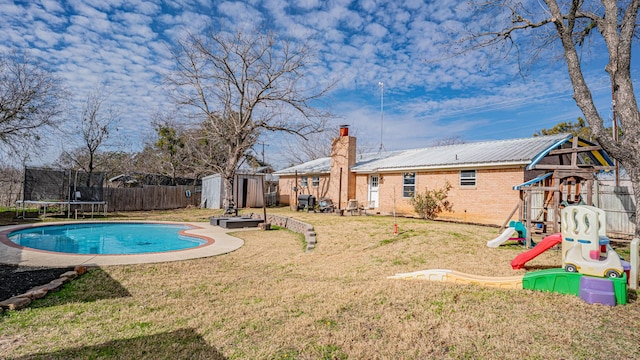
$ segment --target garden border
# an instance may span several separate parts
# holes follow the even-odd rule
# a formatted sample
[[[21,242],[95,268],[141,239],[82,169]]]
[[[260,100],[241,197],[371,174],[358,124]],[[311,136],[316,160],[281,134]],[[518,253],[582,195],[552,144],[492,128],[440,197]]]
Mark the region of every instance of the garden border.
[[[267,214],[266,216],[267,218],[265,222],[282,227],[297,233],[304,235],[307,246],[306,247],[306,251],[310,251],[314,249],[317,243],[316,234],[314,229],[312,225],[296,219],[279,215]],[[262,219],[264,217],[258,214],[254,214],[254,217]]]

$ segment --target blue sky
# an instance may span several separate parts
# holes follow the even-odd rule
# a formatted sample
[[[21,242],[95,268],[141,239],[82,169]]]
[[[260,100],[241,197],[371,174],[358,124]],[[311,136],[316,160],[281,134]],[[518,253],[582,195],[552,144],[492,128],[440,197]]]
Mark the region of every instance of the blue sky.
[[[131,0],[70,0],[12,1],[0,0],[0,51],[25,50],[49,65],[63,79],[78,101],[100,84],[105,84],[112,94],[107,102],[119,110],[121,119],[117,133],[124,150],[137,151],[144,140],[149,139],[153,133],[150,121],[152,113],[171,107],[160,83],[173,64],[167,45],[184,36],[185,32],[200,33],[210,24],[267,24],[288,37],[310,40],[318,51],[320,61],[308,76],[316,80],[339,79],[337,85],[325,102],[337,116],[333,124],[349,124],[361,143],[376,151],[381,141],[386,150],[424,147],[439,139],[456,136],[468,141],[529,137],[537,130],[551,127],[559,121],[574,121],[581,113],[574,103],[564,63],[558,56],[543,64],[537,62],[521,76],[515,61],[504,57],[492,58],[485,52],[476,52],[440,61],[443,48],[452,42],[451,34],[463,28],[470,18],[464,1],[329,0],[204,1],[200,0],[155,1]],[[585,56],[592,60],[584,72],[594,90],[594,96],[605,120],[611,118],[610,91],[605,71],[606,54],[597,42]],[[262,139],[270,145],[265,149],[266,160],[283,167],[280,143],[285,137],[281,134],[271,134]],[[40,162],[52,161],[60,147],[73,145],[53,139],[50,148]],[[380,81],[384,84],[384,107],[382,124]],[[72,128],[77,120],[70,116],[67,127]],[[522,48],[526,58],[527,50],[525,43]]]

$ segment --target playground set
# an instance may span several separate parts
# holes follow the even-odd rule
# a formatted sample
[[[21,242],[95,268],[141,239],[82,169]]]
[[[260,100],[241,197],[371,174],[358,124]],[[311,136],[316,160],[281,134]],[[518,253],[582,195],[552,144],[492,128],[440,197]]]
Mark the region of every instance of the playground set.
[[[513,186],[513,190],[519,191],[519,202],[503,223],[502,228],[512,227],[519,222],[522,228],[515,227],[519,234],[520,242],[525,242],[528,248],[533,246],[533,234],[543,235],[559,233],[561,224],[560,212],[564,207],[574,205],[593,205],[593,200],[595,173],[615,169],[615,164],[598,145],[577,137],[573,137],[570,142],[566,140],[556,148],[551,148],[537,155],[525,169],[525,183]],[[517,212],[516,222],[512,221]]]
[[[553,292],[578,296],[586,302],[591,304],[598,303],[611,306],[627,303],[627,286],[630,270],[638,268],[637,257],[632,258],[632,264],[622,260],[609,244],[609,240],[604,233],[606,228],[604,211],[593,206],[578,205],[565,207],[562,211],[562,231],[548,236],[532,248],[516,256],[511,263],[513,269],[523,269],[526,263],[546,251],[560,244],[561,246],[563,268],[541,270],[529,272],[522,276],[502,277],[489,277],[472,275],[445,269],[435,269],[397,274],[389,278],[416,279],[464,284],[474,284],[502,288],[519,288]],[[490,247],[496,247],[510,239],[512,234],[518,233],[518,239],[523,239],[527,232],[523,225],[514,223],[504,233],[486,244]],[[630,277],[637,283],[637,273]]]
[[[523,269],[526,263],[551,248],[561,244],[562,263],[563,269],[552,269],[546,274],[535,274],[541,272],[532,272],[530,277],[538,277],[542,275],[555,286],[543,290],[574,294],[589,303],[599,303],[612,306],[626,303],[626,288],[632,264],[621,259],[619,255],[611,247],[609,238],[605,235],[606,228],[605,211],[592,206],[580,205],[566,207],[561,211],[562,221],[562,231],[545,237],[542,241],[532,248],[516,256],[511,263],[512,269]],[[563,278],[561,288],[556,291],[555,282],[558,277]],[[534,282],[532,289],[537,288]]]

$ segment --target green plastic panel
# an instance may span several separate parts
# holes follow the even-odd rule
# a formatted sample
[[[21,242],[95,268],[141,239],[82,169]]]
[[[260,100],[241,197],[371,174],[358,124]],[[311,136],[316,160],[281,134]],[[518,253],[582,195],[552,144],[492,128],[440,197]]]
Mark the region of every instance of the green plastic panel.
[[[626,273],[623,273],[623,276],[619,278],[610,278],[614,285],[614,291],[617,305],[622,305],[627,304],[627,277]]]
[[[538,271],[529,272],[524,275],[522,286],[526,289],[553,292],[564,294],[569,294],[579,296],[580,284],[580,279],[583,275],[579,273],[570,273],[561,268],[549,269]],[[627,276],[624,272],[622,277],[609,279],[613,282],[615,296],[617,305],[622,305],[627,304]]]
[[[564,294],[569,294],[579,296],[580,280],[582,274],[578,273],[573,273],[567,272],[561,268],[556,269],[548,269],[539,271],[529,272],[524,275],[523,282],[523,288],[526,289],[553,292]]]

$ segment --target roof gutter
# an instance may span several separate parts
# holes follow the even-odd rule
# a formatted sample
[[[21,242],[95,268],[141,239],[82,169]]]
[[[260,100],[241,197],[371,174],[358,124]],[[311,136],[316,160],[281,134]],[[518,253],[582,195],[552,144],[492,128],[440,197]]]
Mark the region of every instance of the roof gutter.
[[[311,175],[321,175],[330,174],[330,171],[307,171],[309,172],[297,171],[298,175],[302,175],[306,176]],[[291,175],[292,176],[296,174],[295,170],[294,172],[276,172],[272,173],[273,175],[280,176],[287,176]]]
[[[496,168],[523,167],[527,166],[530,162],[525,160],[521,161],[499,162],[476,164],[459,164],[443,165],[421,166],[408,167],[386,168],[382,168],[367,170],[351,170],[355,173],[366,174],[397,172],[407,172],[430,171],[460,169]]]

